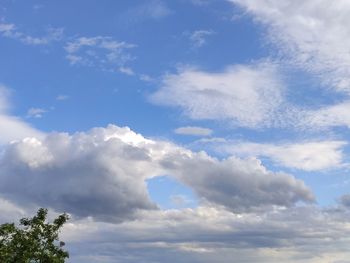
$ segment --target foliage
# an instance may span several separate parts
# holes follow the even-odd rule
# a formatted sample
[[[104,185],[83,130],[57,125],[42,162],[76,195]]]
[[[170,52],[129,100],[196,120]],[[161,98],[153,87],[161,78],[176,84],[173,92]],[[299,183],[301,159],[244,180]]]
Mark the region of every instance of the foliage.
[[[40,208],[37,213],[33,218],[21,218],[19,227],[12,223],[8,223],[0,225],[0,263],[64,263],[69,256],[67,251],[63,250],[64,242],[60,241],[58,236],[61,228],[67,221],[69,218],[66,213],[60,215],[51,223],[46,223],[47,215],[47,209]]]

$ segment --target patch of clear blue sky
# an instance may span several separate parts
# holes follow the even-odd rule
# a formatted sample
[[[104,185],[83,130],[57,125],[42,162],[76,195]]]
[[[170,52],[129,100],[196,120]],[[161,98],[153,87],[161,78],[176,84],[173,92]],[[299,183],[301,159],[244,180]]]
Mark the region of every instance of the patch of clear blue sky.
[[[273,55],[273,50],[261,40],[267,32],[249,17],[234,9],[232,5],[224,1],[212,1],[204,7],[196,6],[186,0],[162,1],[137,0],[133,1],[102,1],[98,0],[56,1],[36,1],[0,0],[0,15],[3,22],[15,24],[18,30],[26,34],[38,37],[45,35],[47,27],[64,28],[64,34],[62,40],[43,46],[26,45],[14,39],[2,37],[0,43],[0,82],[12,89],[13,113],[24,118],[29,108],[42,108],[48,111],[41,119],[26,119],[36,127],[45,131],[62,131],[67,132],[84,131],[97,126],[105,126],[110,123],[122,126],[127,126],[146,136],[168,139],[184,145],[189,145],[195,138],[172,134],[173,130],[180,126],[204,126],[214,130],[214,137],[262,142],[273,142],[302,139],[306,136],[296,130],[282,129],[267,129],[257,130],[227,127],[224,123],[209,121],[194,121],[187,118],[177,109],[156,106],[149,103],[147,96],[159,87],[162,74],[176,72],[178,65],[193,65],[207,71],[220,71],[229,65],[249,63]],[[70,65],[66,58],[65,44],[77,37],[107,36],[137,46],[127,51],[134,59],[124,65],[131,68],[138,74],[147,74],[156,81],[148,83],[137,78],[116,72],[103,71],[95,67],[88,67],[77,65]],[[290,88],[288,99],[295,104],[306,105],[326,104],[340,99],[326,90],[319,94],[318,83],[308,75],[300,72],[289,72],[288,84]],[[151,195],[162,207],[170,207],[170,194],[186,195],[195,199],[190,190],[167,177],[162,177],[148,182]],[[290,171],[313,188],[322,203],[326,204],[335,199],[335,194],[322,193],[326,185],[338,183],[343,180],[340,172],[330,172],[321,174]],[[199,48],[193,48],[188,35],[197,30],[210,30],[215,32],[208,37],[206,44]],[[141,9],[150,2],[163,5],[164,14],[152,15]],[[56,101],[57,95],[69,95],[68,100]],[[341,133],[340,139],[349,139],[348,132]],[[271,169],[280,169],[267,162],[263,162]],[[324,135],[320,132],[313,136],[320,138]],[[347,184],[343,184],[342,189],[347,190]]]
[[[173,178],[168,176],[160,176],[147,180],[147,185],[150,195],[151,199],[157,203],[161,209],[178,208],[190,207],[193,208],[198,206],[198,201],[196,196],[191,189]]]

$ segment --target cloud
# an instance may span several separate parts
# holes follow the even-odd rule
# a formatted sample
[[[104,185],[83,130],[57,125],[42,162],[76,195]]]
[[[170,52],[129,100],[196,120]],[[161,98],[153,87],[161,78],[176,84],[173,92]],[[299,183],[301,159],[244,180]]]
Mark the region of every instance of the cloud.
[[[175,133],[178,134],[185,135],[202,136],[207,136],[211,135],[213,131],[211,129],[199,127],[193,126],[187,126],[185,127],[180,127],[174,130]]]
[[[168,16],[173,13],[172,11],[167,5],[164,1],[158,0],[150,0],[152,1],[147,1],[143,4],[141,4],[129,9],[125,14],[121,17],[123,21],[130,24],[131,23],[136,23],[141,22],[148,19],[159,20],[164,18]]]
[[[201,47],[206,44],[207,40],[207,36],[208,37],[214,34],[214,31],[210,30],[197,30],[193,32],[192,32],[189,38],[192,43],[193,47],[197,48]]]
[[[348,194],[341,196],[340,201],[340,202],[344,207],[349,208],[350,208],[350,195]]]
[[[325,128],[337,126],[345,126],[350,127],[350,101],[345,101],[340,103],[333,105],[322,107],[318,109],[306,111],[304,113],[304,117],[302,123],[302,125],[306,126],[310,126],[316,128]]]
[[[40,108],[32,108],[28,109],[27,113],[27,117],[30,118],[42,118],[43,116],[47,111],[47,110]]]
[[[52,207],[61,211],[66,211],[82,217],[93,216],[101,220],[112,220],[116,221],[132,217],[134,211],[138,209],[156,209],[156,205],[152,203],[148,196],[146,187],[145,180],[154,170],[146,150],[132,145],[137,143],[139,136],[125,128],[110,127],[108,130],[96,129],[87,134],[82,133],[71,136],[64,134],[50,134],[42,141],[32,138],[28,138],[16,143],[8,145],[1,159],[0,164],[2,171],[0,172],[1,192],[11,196],[19,203],[39,204],[45,207]],[[133,140],[130,144],[129,139]]]
[[[329,1],[325,0],[296,1],[288,0],[254,0],[250,1],[240,0],[228,0],[241,7],[254,17],[257,22],[267,25],[269,33],[268,40],[276,44],[278,48],[284,52],[288,57],[288,61],[293,63],[312,73],[317,74],[327,86],[333,87],[339,91],[344,91],[350,94],[350,55],[349,51],[350,39],[350,30],[348,26],[350,19],[348,15],[350,11],[350,2],[345,0],[333,2],[330,6]]]
[[[65,49],[67,53],[66,57],[72,65],[96,66],[105,69],[110,70],[111,66],[113,68],[117,66],[122,67],[128,61],[132,60],[132,56],[125,51],[135,47],[135,45],[124,42],[117,41],[110,37],[96,36],[98,37],[82,37],[76,38],[66,44]]]
[[[78,263],[107,262],[124,262],[128,263],[145,262],[161,262],[165,260],[169,262],[196,262],[201,263],[217,262],[224,263],[233,258],[239,262],[304,262],[346,262],[350,255],[348,250],[350,213],[346,208],[336,207],[324,209],[311,206],[299,206],[286,209],[277,209],[255,213],[241,213],[237,214],[218,207],[204,206],[194,208],[163,210],[143,210],[136,213],[137,220],[125,221],[121,223],[105,222],[97,222],[89,218],[77,218],[73,216],[69,222],[65,225],[60,238],[66,242],[66,247],[70,252],[70,260]],[[10,222],[15,218],[31,215],[28,211],[1,198],[0,203],[0,222]]]
[[[348,230],[349,213],[343,210],[330,211],[309,207],[298,207],[255,214],[235,214],[215,207],[199,207],[195,209],[145,211],[139,214],[139,220],[126,222],[117,225],[113,224],[98,223],[87,220],[81,220],[69,223],[63,233],[63,239],[74,252],[71,259],[75,262],[155,262],[165,261],[170,262],[217,262],[224,263],[229,262],[233,257],[238,262],[311,262],[337,262],[334,260],[345,260],[349,258],[348,246],[349,228]]]
[[[131,68],[127,67],[119,67],[118,71],[119,69],[119,73],[120,72],[127,75],[131,76],[135,75],[135,73]]]
[[[302,181],[296,179],[292,176],[282,173],[274,173],[267,171],[258,159],[239,159],[235,157],[230,157],[221,161],[215,159],[202,152],[189,155],[168,155],[162,162],[166,169],[184,183],[192,188],[196,194],[212,204],[221,205],[234,212],[246,212],[264,209],[268,209],[274,206],[280,206],[289,207],[299,201],[314,202],[314,196]]]
[[[16,26],[13,24],[4,23],[0,23],[0,34],[4,37],[15,39],[20,41],[24,44],[31,45],[47,45],[53,42],[62,40],[63,36],[63,33],[64,29],[62,28],[57,28],[49,27],[46,29],[46,33],[44,36],[38,37],[32,36],[22,32],[18,30]]]
[[[71,97],[70,96],[61,94],[62,95],[58,95],[56,98],[56,100],[61,101],[67,100]]]
[[[267,157],[274,161],[277,164],[285,167],[298,169],[308,171],[315,171],[334,168],[341,168],[344,164],[344,160],[343,147],[348,144],[344,141],[309,141],[297,143],[284,143],[278,144],[258,143],[234,141],[229,141],[225,140],[220,142],[214,141],[215,142],[200,141],[200,143],[211,143],[215,145],[213,146],[218,152],[236,155],[244,157]]]
[[[11,105],[9,97],[10,97],[10,90],[4,86],[0,84],[0,128],[1,126],[0,133],[0,144],[5,144],[13,140],[17,140],[29,136],[35,136],[41,139],[44,134],[19,118],[14,116],[10,116],[9,112]]]
[[[225,160],[218,160],[202,152],[197,153],[164,141],[149,140],[127,128],[110,125],[106,128],[96,128],[86,133],[77,133],[72,135],[57,133],[48,134],[44,139],[27,138],[10,144],[5,148],[0,159],[0,193],[10,200],[19,204],[29,204],[53,208],[59,211],[66,211],[80,217],[91,217],[104,221],[121,221],[133,218],[137,211],[157,209],[156,205],[150,200],[146,185],[146,180],[158,176],[169,175],[192,188],[202,201],[226,207],[233,211],[252,211],[271,208],[275,206],[288,207],[299,201],[309,202],[313,201],[313,195],[303,182],[288,174],[268,172],[257,160],[243,160],[232,157]]]
[[[273,126],[276,118],[274,118],[283,101],[283,84],[276,69],[275,65],[268,63],[260,63],[251,65],[237,65],[229,67],[222,72],[208,72],[202,71],[192,68],[185,68],[181,70],[176,74],[169,74],[164,76],[160,89],[151,96],[151,101],[159,105],[176,106],[180,107],[186,115],[193,119],[200,119],[229,121],[232,125],[253,128],[266,127]]]

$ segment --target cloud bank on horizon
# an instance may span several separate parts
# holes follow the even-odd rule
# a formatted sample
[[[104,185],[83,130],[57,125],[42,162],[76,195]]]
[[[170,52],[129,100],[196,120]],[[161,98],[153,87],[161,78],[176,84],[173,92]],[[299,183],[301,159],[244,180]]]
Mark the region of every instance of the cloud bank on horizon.
[[[29,1],[24,4],[5,0],[0,12],[0,50],[1,54],[0,91],[0,223],[16,220],[33,212],[39,207],[47,207],[54,213],[69,212],[73,217],[62,233],[73,262],[229,262],[234,258],[240,262],[347,262],[350,255],[349,147],[350,105],[349,54],[350,32],[348,28],[350,3],[344,0],[331,3],[325,0],[296,1],[288,0],[232,0],[152,1],[87,3],[83,1],[52,3],[41,1]]]

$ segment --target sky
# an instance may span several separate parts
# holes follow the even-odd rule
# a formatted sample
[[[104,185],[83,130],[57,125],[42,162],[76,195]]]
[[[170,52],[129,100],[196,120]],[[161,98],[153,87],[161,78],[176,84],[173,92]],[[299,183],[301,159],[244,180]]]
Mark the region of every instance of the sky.
[[[350,150],[349,146],[350,106],[350,2],[346,0],[331,1],[323,0],[137,0],[130,1],[64,0],[0,0],[0,223],[14,221],[34,214],[39,207],[49,208],[51,219],[63,212],[69,213],[71,218],[61,233],[72,263],[113,262],[133,263],[180,262],[188,263],[267,262],[350,263]]]

